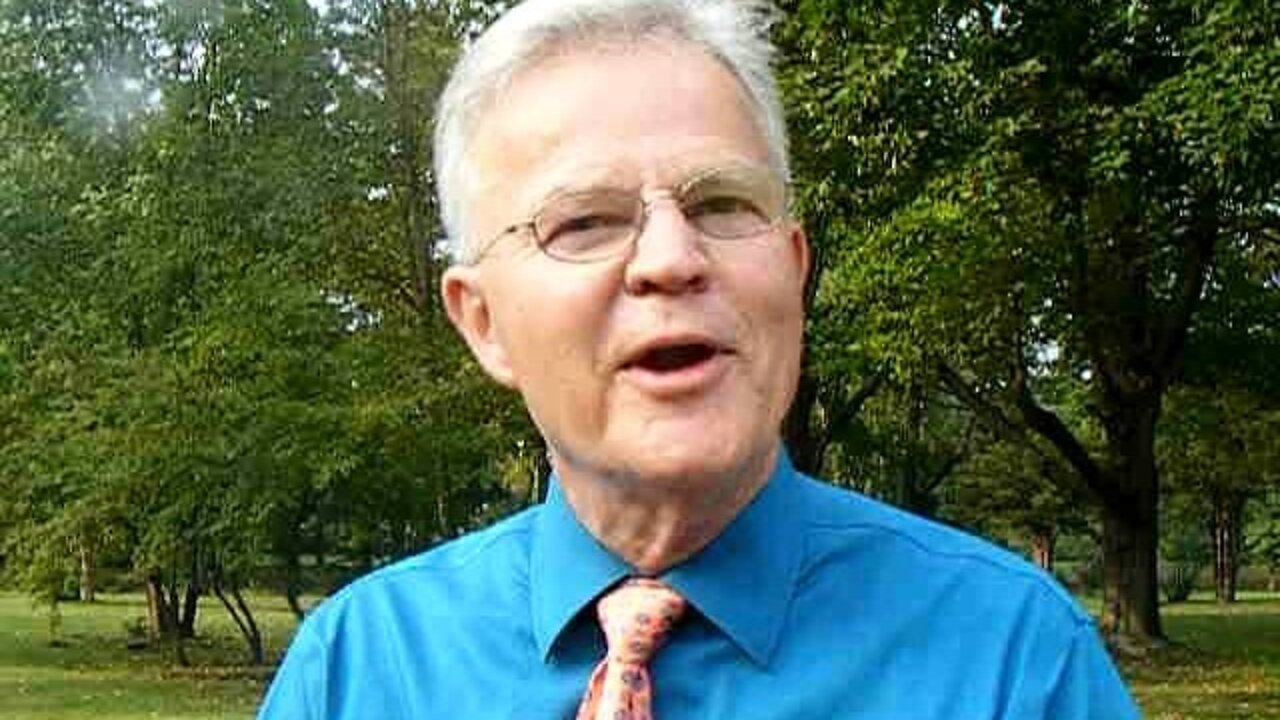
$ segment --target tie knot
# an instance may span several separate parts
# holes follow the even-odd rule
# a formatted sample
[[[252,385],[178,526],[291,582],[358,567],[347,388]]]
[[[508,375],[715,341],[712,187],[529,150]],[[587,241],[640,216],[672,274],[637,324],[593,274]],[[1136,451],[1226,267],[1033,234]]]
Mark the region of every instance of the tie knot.
[[[686,605],[685,600],[672,589],[660,581],[644,578],[632,578],[601,598],[597,605],[599,619],[606,638],[610,658],[626,663],[644,665],[662,643],[667,633],[683,613]]]

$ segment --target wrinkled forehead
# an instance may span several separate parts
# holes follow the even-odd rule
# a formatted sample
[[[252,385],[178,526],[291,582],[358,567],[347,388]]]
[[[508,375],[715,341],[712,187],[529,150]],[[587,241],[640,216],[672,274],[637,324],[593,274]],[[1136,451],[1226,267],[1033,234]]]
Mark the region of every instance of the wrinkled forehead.
[[[554,195],[600,189],[611,189],[642,192],[649,190],[678,190],[699,179],[733,177],[743,177],[747,172],[766,173],[772,171],[761,159],[744,152],[729,139],[710,136],[694,136],[687,139],[697,151],[684,153],[663,138],[643,137],[633,138],[630,142],[632,152],[608,160],[580,162],[572,157],[548,164],[523,182],[519,196],[510,196],[510,200],[517,202],[527,196],[536,200]],[[487,187],[491,187],[498,182],[492,178]]]
[[[719,166],[770,166],[769,146],[745,88],[725,65],[699,47],[678,39],[577,46],[548,54],[513,77],[485,114],[473,125],[467,153],[466,194],[468,206],[493,199],[522,207],[555,191],[600,185],[631,187],[674,185],[697,173]]]

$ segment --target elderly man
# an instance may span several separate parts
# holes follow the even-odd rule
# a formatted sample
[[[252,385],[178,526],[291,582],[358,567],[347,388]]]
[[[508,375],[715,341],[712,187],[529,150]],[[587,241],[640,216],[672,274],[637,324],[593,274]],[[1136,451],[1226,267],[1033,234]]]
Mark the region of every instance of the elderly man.
[[[549,445],[555,476],[547,502],[510,519],[359,580],[326,602],[304,623],[262,707],[261,718],[610,718],[781,718],[1126,720],[1138,716],[1088,617],[1054,582],[1018,559],[980,541],[797,474],[780,444],[779,429],[797,381],[803,321],[802,288],[810,258],[805,234],[788,212],[786,136],[765,39],[767,9],[761,3],[726,0],[530,0],[508,12],[468,50],[440,102],[436,151],[439,190],[458,263],[443,276],[442,291],[450,316],[489,376],[519,392]]]

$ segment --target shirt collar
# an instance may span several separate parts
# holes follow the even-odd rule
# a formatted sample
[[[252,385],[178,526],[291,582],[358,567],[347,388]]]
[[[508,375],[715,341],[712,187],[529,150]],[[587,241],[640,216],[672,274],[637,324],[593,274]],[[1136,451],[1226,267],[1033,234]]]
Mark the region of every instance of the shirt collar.
[[[764,487],[715,540],[694,556],[664,574],[663,578],[759,665],[768,665],[788,610],[801,562],[803,534],[796,531],[800,496],[799,481],[785,450],[779,452],[774,472]],[[634,572],[630,566],[602,545],[579,523],[553,476],[553,483],[536,522],[531,558],[531,600],[535,639],[542,658],[546,661],[557,638],[577,613],[608,587]]]
[[[547,496],[535,522],[530,559],[531,607],[534,636],[541,658],[546,661],[556,640],[575,615],[606,588],[632,573],[632,568],[602,545],[581,525],[560,488],[558,477],[553,472]]]
[[[800,526],[800,484],[786,451],[781,450],[771,479],[715,540],[693,557],[666,573],[663,578],[760,666],[767,666],[786,618],[800,569],[804,541]]]

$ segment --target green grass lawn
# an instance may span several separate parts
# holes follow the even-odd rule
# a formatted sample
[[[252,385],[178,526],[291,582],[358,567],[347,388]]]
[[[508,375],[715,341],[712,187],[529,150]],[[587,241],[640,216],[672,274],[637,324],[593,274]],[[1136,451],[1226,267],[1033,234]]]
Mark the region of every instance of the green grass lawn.
[[[1147,660],[1124,662],[1124,671],[1149,720],[1171,720],[1280,719],[1280,596],[1244,592],[1235,606],[1219,606],[1209,597],[1195,596],[1192,601],[1164,607],[1163,618],[1172,645]]]
[[[127,626],[147,614],[143,597],[134,595],[107,595],[94,604],[63,603],[62,647],[51,647],[47,611],[20,594],[0,593],[0,718],[7,720],[124,720],[159,719],[204,720],[252,717],[268,671],[244,667],[246,653],[232,622],[216,600],[202,602],[198,638],[187,644],[192,667],[180,668],[170,661],[171,654],[161,649],[130,650],[126,646]],[[249,600],[264,631],[269,657],[275,658],[290,637],[295,623],[282,600],[255,596]]]
[[[269,671],[244,667],[244,652],[233,625],[218,603],[207,600],[201,605],[200,637],[189,645],[192,668],[177,668],[161,649],[128,650],[126,626],[145,615],[144,599],[134,595],[106,596],[96,605],[63,604],[63,647],[50,647],[47,614],[20,594],[0,592],[0,718],[7,720],[106,720],[251,718]],[[1280,720],[1280,595],[1245,595],[1241,603],[1224,609],[1206,598],[1167,607],[1163,615],[1173,645],[1144,659],[1124,662],[1124,670],[1149,720]],[[287,643],[295,625],[282,600],[257,595],[250,600],[265,632],[270,657],[275,657]]]

